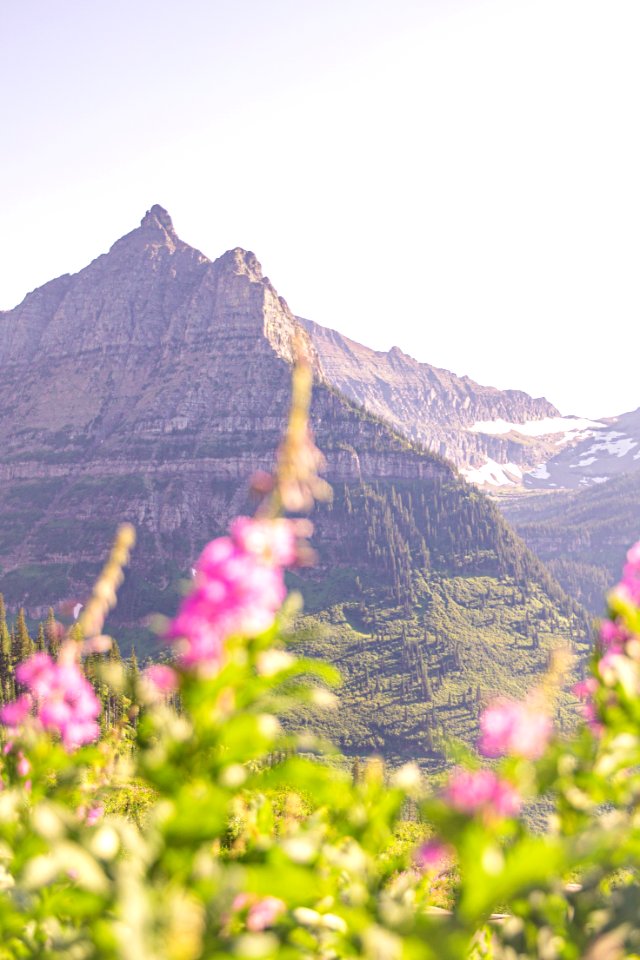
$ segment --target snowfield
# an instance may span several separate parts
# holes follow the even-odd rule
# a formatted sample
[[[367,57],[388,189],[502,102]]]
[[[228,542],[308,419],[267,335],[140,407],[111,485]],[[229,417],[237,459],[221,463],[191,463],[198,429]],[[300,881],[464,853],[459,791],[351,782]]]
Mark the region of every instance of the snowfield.
[[[612,431],[608,434],[599,435],[598,439],[604,441],[591,445],[584,455],[588,456],[599,451],[604,451],[609,455],[614,455],[620,458],[625,456],[634,448],[638,446],[638,441],[628,437],[624,434],[616,431]],[[593,457],[591,463],[597,458]]]
[[[489,484],[495,486],[514,486],[519,484],[523,476],[521,468],[517,465],[512,463],[501,464],[489,458],[481,467],[464,469],[460,471],[463,477],[469,482],[478,485]]]
[[[558,443],[565,443],[582,436],[586,437],[592,435],[592,431],[605,429],[606,424],[588,419],[575,417],[549,417],[539,420],[527,421],[523,423],[513,423],[500,419],[489,421],[478,421],[468,428],[470,432],[478,432],[493,435],[502,435],[513,431],[527,436],[536,437],[547,435],[561,434],[565,435]]]

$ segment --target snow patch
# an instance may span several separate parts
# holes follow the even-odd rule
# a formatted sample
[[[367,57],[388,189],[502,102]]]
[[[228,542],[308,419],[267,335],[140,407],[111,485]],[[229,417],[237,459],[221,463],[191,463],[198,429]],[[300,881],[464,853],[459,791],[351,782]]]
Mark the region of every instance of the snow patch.
[[[628,437],[621,433],[613,431],[605,435],[600,435],[603,441],[592,445],[585,452],[587,456],[598,451],[604,451],[611,456],[615,455],[619,458],[626,456],[633,448],[638,446],[638,441]],[[597,458],[593,457],[591,462]]]
[[[481,467],[464,469],[460,471],[467,481],[479,485],[506,486],[516,486],[522,478],[522,470],[518,465],[511,463],[501,464],[489,458]]]
[[[522,423],[514,423],[499,419],[488,421],[478,421],[468,428],[471,432],[478,432],[493,435],[499,435],[508,433],[512,431],[529,436],[541,436],[560,433],[570,435],[569,439],[584,431],[603,430],[606,424],[584,418],[572,417],[549,417],[539,420],[533,420]]]
[[[538,479],[549,479],[551,475],[547,469],[546,464],[543,463],[537,466],[534,470],[529,473],[529,476]]]

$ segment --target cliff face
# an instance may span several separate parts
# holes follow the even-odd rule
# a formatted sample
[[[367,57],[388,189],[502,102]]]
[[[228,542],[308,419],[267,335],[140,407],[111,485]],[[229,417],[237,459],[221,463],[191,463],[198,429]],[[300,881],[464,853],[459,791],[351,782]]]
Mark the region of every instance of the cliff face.
[[[0,316],[0,359],[4,372],[0,398],[2,413],[0,429],[6,452],[26,456],[80,448],[92,457],[112,456],[123,450],[130,460],[132,439],[140,446],[198,434],[199,438],[237,432],[238,427],[277,430],[288,385],[287,363],[296,321],[262,274],[254,255],[232,249],[213,263],[177,238],[166,211],[154,206],[139,226],[76,276],[62,278],[27,296],[22,305]]]
[[[506,437],[477,432],[471,429],[478,422],[506,421],[515,425],[559,416],[557,409],[544,398],[534,399],[522,391],[498,389],[477,384],[467,377],[458,377],[449,371],[418,362],[395,347],[387,353],[374,351],[334,331],[307,320],[302,320],[316,348],[320,375],[347,396],[390,423],[406,435],[446,458],[463,470],[482,466],[488,458],[502,464],[514,464],[525,470],[534,467],[548,456],[548,441],[513,435]]]
[[[289,403],[293,335],[308,336],[263,273],[254,255],[237,248],[212,261],[177,238],[167,211],[153,206],[137,228],[75,276],[64,276],[29,294],[16,309],[0,314],[0,431],[3,523],[0,538],[5,573],[31,563],[70,562],[74,556],[97,562],[118,519],[130,518],[140,529],[139,563],[166,562],[177,569],[186,568],[209,535],[223,527],[245,501],[248,479],[256,468],[269,469],[281,435]],[[328,480],[417,479],[452,471],[446,464],[412,448],[383,425],[359,413],[332,391],[318,386],[312,405],[317,439],[329,458]],[[19,598],[36,603],[27,583]],[[78,569],[66,579],[71,590]]]

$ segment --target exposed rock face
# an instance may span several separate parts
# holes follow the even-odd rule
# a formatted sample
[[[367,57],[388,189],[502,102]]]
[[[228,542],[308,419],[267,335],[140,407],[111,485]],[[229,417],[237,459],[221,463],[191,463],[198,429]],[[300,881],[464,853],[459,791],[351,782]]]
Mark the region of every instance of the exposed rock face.
[[[127,448],[132,434],[141,441],[194,434],[206,436],[212,408],[217,412],[215,430],[235,431],[234,417],[260,413],[255,429],[277,430],[288,383],[286,364],[277,364],[277,358],[290,359],[292,334],[297,322],[262,274],[255,256],[240,250],[229,251],[213,263],[177,238],[166,210],[154,206],[136,230],[119,240],[110,251],[73,277],[64,277],[27,296],[19,307],[0,315],[0,361],[3,366],[1,435],[7,451],[24,453],[88,442],[96,455],[112,454],[125,441]],[[243,385],[244,404],[239,405],[237,385]],[[281,371],[274,383],[272,366]]]
[[[320,374],[347,396],[394,425],[406,435],[453,462],[459,468],[481,467],[489,458],[501,464],[514,464],[525,470],[539,464],[548,450],[544,440],[534,440],[513,434],[507,437],[474,432],[472,428],[476,422],[503,420],[516,424],[559,416],[556,408],[544,398],[534,399],[522,391],[498,389],[479,385],[467,377],[458,377],[453,373],[415,360],[396,347],[387,353],[375,351],[351,340],[339,333],[303,319],[317,352]]]
[[[246,497],[247,480],[255,469],[271,467],[288,409],[294,334],[308,336],[264,275],[253,253],[232,249],[213,262],[178,238],[166,211],[155,205],[138,227],[75,276],[64,276],[31,293],[16,309],[0,314],[0,442],[3,453],[0,474],[5,482],[1,544],[5,570],[19,563],[70,559],[77,554],[97,561],[118,520],[128,517],[138,524],[146,556],[170,557],[177,568],[187,565],[213,531],[224,526]],[[385,426],[360,414],[332,391],[319,387],[314,394],[313,415],[318,441],[329,458],[328,479],[335,481],[423,478],[433,474],[453,475],[448,464],[412,448]],[[23,514],[16,510],[17,484],[24,481]],[[86,497],[69,493],[80,479],[86,485]]]

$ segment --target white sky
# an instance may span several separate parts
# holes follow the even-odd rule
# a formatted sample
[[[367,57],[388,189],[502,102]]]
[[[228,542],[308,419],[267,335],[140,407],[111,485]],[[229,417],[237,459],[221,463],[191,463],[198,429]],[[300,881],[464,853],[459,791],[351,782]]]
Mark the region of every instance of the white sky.
[[[236,244],[252,250],[293,310],[381,350],[396,345],[415,357],[490,384],[545,395],[564,412],[593,417],[619,413],[640,406],[640,126],[640,2],[634,0],[225,0],[0,0],[1,159],[0,307],[11,308],[29,290],[62,273],[78,270],[136,224],[155,201],[168,208],[180,236],[213,258]]]

